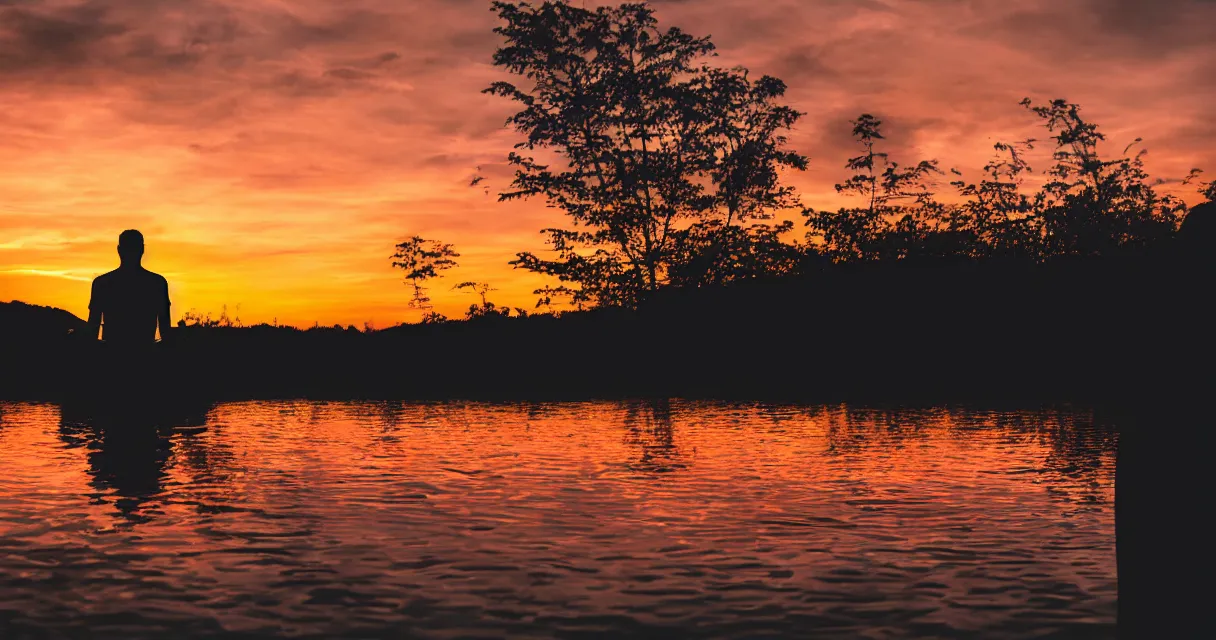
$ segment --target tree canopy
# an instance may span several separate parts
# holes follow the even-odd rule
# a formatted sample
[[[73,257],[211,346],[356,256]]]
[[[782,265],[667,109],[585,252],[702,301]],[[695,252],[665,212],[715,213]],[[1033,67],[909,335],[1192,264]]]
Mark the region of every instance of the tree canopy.
[[[807,158],[785,148],[785,134],[802,114],[778,102],[787,88],[780,80],[766,76],[753,80],[745,69],[721,69],[707,63],[713,44],[675,28],[660,29],[650,7],[634,3],[586,10],[563,2],[496,2],[492,5],[504,23],[495,30],[507,40],[494,56],[494,64],[525,79],[525,86],[496,81],[486,92],[511,99],[523,108],[507,121],[526,137],[507,158],[516,171],[510,189],[500,194],[502,200],[537,197],[568,215],[569,227],[544,229],[553,258],[522,251],[512,265],[558,278],[560,285],[537,291],[544,296],[565,295],[580,303],[631,306],[653,290],[668,284],[727,280],[739,274],[737,259],[757,253],[749,248],[771,241],[775,229],[763,223],[775,210],[797,206],[795,192],[780,182],[782,169],[805,169]]]
[[[1140,252],[1174,235],[1185,205],[1179,198],[1159,193],[1143,167],[1144,150],[1128,155],[1139,139],[1112,158],[1099,153],[1105,137],[1095,124],[1082,118],[1080,106],[1060,99],[1039,106],[1026,99],[1020,103],[1041,120],[1056,144],[1045,182],[1035,194],[1024,192],[1024,177],[1033,171],[1024,156],[1035,147],[1037,140],[995,144],[996,156],[983,169],[985,177],[975,184],[959,178],[950,183],[958,192],[959,200],[945,205],[934,196],[935,176],[941,174],[936,160],[924,160],[906,169],[875,148],[882,138],[881,121],[866,113],[855,120],[853,133],[865,153],[849,160],[846,166],[858,173],[836,187],[837,191],[862,198],[864,205],[831,211],[805,210],[810,241],[836,262],[890,261],[922,257],[976,259],[1002,256],[1037,261],[1069,256],[1092,257]]]
[[[1119,153],[1109,153],[1100,127],[1083,117],[1080,106],[1059,98],[1039,105],[1026,98],[1020,105],[1047,130],[1050,143],[1032,139],[994,144],[995,153],[976,181],[950,168],[949,195],[938,196],[946,175],[937,159],[897,162],[884,149],[883,120],[865,112],[850,123],[861,152],[844,163],[851,176],[834,187],[850,204],[832,211],[803,208],[797,191],[784,179],[808,166],[808,158],[789,148],[788,136],[804,114],[784,103],[787,86],[777,78],[714,65],[714,44],[675,27],[660,28],[653,9],[641,2],[585,9],[560,0],[492,2],[504,43],[493,55],[493,64],[516,77],[494,83],[482,92],[511,100],[519,109],[506,123],[523,137],[506,157],[514,176],[499,200],[536,199],[564,213],[564,224],[543,230],[548,252],[520,251],[510,265],[554,278],[536,292],[539,307],[635,306],[663,287],[695,288],[753,279],[816,273],[824,263],[897,263],[910,261],[1011,259],[1031,263],[1065,258],[1141,254],[1176,236],[1186,204],[1162,192],[1146,172],[1139,138]],[[453,247],[415,236],[399,245],[394,261],[414,288],[413,306],[430,309],[424,283],[455,264]],[[489,284],[466,282],[456,288],[482,297],[469,316],[509,315],[485,299]],[[1208,200],[1216,198],[1216,183],[1201,180],[1196,169],[1183,183],[1194,183]],[[781,212],[802,213],[807,229],[804,242],[792,239],[793,222]],[[1027,160],[1051,144],[1048,169],[1036,174]]]

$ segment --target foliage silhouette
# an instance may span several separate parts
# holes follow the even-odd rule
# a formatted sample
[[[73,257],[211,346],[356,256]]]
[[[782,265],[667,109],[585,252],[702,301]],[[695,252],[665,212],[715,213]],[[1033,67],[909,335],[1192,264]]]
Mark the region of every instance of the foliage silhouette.
[[[471,320],[489,317],[510,317],[511,310],[507,308],[500,308],[486,298],[488,293],[497,290],[487,283],[472,281],[465,281],[453,287],[453,291],[464,291],[478,295],[481,301],[480,305],[475,304],[471,305],[466,313],[465,320]]]
[[[432,240],[426,240],[419,236],[413,236],[395,246],[397,251],[392,257],[392,265],[406,271],[404,278],[413,286],[413,297],[409,306],[428,312],[432,308],[431,301],[423,284],[428,280],[439,277],[442,272],[456,266],[455,260],[460,254],[455,251],[452,245]]]
[[[585,310],[594,303],[589,290],[581,288],[573,288],[563,285],[558,286],[547,286],[534,290],[532,294],[540,296],[534,308],[540,309],[545,308],[551,313],[560,313],[558,305],[563,303],[579,311]]]
[[[1046,173],[1051,179],[1044,187],[1044,205],[1040,213],[1043,250],[1047,256],[1089,256],[1110,255],[1121,251],[1141,249],[1171,236],[1177,229],[1179,214],[1186,206],[1174,197],[1158,195],[1150,184],[1143,166],[1144,149],[1130,157],[1125,154],[1142,141],[1138,138],[1118,157],[1107,160],[1100,155],[1098,148],[1105,138],[1096,125],[1083,119],[1078,106],[1058,99],[1046,105],[1034,106],[1028,98],[1021,103],[1041,118],[1057,143],[1053,165]]]
[[[1183,180],[1183,184],[1194,184],[1198,187],[1197,191],[1206,198],[1208,202],[1216,201],[1216,181],[1203,181],[1198,178],[1203,172],[1201,169],[1193,168],[1187,178]]]
[[[432,311],[427,311],[422,317],[420,321],[421,324],[440,324],[448,321],[448,318],[442,314]]]
[[[526,137],[507,158],[516,171],[510,190],[500,193],[500,200],[539,197],[568,216],[571,227],[545,229],[553,260],[522,251],[512,265],[559,279],[562,286],[538,291],[545,305],[556,297],[569,296],[576,305],[636,306],[648,293],[676,280],[696,282],[727,279],[714,274],[734,252],[723,249],[757,235],[767,239],[770,229],[740,226],[751,220],[771,218],[772,210],[796,206],[794,191],[779,182],[782,168],[805,169],[806,158],[785,149],[784,134],[802,114],[777,102],[786,91],[783,82],[767,76],[752,81],[745,70],[713,68],[703,61],[714,49],[708,39],[693,37],[676,28],[660,30],[651,8],[641,3],[585,10],[562,2],[494,2],[493,7],[504,24],[494,30],[508,41],[494,56],[494,64],[531,82],[531,88],[497,81],[484,91],[519,102],[524,108],[507,121]],[[535,157],[546,152],[550,160]]]
[[[941,217],[942,207],[934,201],[929,180],[934,173],[941,173],[935,161],[922,161],[910,168],[903,168],[896,162],[891,161],[885,152],[876,151],[876,141],[883,139],[880,129],[881,121],[869,114],[863,114],[854,122],[853,134],[863,148],[864,154],[847,160],[846,168],[858,172],[843,183],[835,185],[836,192],[860,197],[867,202],[863,207],[842,208],[833,213],[805,209],[806,223],[812,230],[808,237],[829,257],[838,262],[892,260],[908,257],[918,244],[924,244],[924,238],[933,222]]]
[[[486,297],[489,292],[498,290],[487,283],[472,281],[465,281],[453,287],[454,292],[462,290],[479,295],[483,307],[490,305]]]
[[[538,308],[611,306],[634,307],[662,288],[719,286],[751,279],[814,275],[825,261],[847,264],[1001,259],[1039,262],[1067,257],[1096,257],[1141,253],[1166,246],[1175,235],[1185,205],[1179,198],[1159,193],[1143,167],[1144,152],[1103,155],[1104,134],[1081,114],[1080,106],[1058,99],[1038,106],[1027,98],[1020,103],[1045,126],[1055,147],[1044,183],[1032,194],[1024,190],[1037,140],[995,143],[995,154],[976,183],[952,169],[955,198],[937,197],[938,179],[946,175],[935,158],[904,166],[881,151],[882,121],[864,113],[851,124],[863,151],[844,165],[854,173],[835,190],[863,202],[833,211],[802,210],[794,190],[780,181],[784,171],[806,169],[808,159],[786,148],[786,134],[803,114],[779,102],[787,87],[768,75],[753,81],[744,68],[722,69],[706,63],[714,44],[674,28],[660,29],[651,9],[642,3],[585,9],[562,2],[495,2],[493,6],[503,24],[494,30],[508,41],[494,54],[494,64],[527,80],[529,87],[498,81],[484,91],[518,102],[523,108],[507,122],[526,137],[508,157],[516,176],[499,200],[538,197],[568,215],[569,227],[545,229],[552,258],[521,251],[511,265],[557,278],[559,282],[535,290]],[[773,220],[777,212],[800,208],[808,228],[805,243],[787,240],[793,223]],[[1199,184],[1205,196],[1216,193],[1213,183]]]
[[[1034,139],[1016,143],[994,143],[995,156],[982,168],[985,176],[978,184],[959,179],[951,183],[965,200],[961,206],[947,210],[946,227],[963,246],[960,251],[972,258],[1004,257],[1009,258],[1037,256],[1040,252],[1036,236],[1036,212],[1042,209],[1045,197],[1041,192],[1031,196],[1022,192],[1026,174],[1032,171],[1024,156],[1034,149]]]
[[[218,317],[213,317],[210,312],[201,313],[193,309],[183,313],[177,324],[178,328],[197,326],[202,327],[244,327],[243,323],[239,316],[229,316],[227,304],[224,304]],[[239,314],[240,306],[235,306],[235,312]]]
[[[933,194],[933,176],[941,173],[936,160],[926,160],[904,170],[875,147],[882,138],[881,121],[866,113],[855,120],[853,133],[865,151],[845,165],[858,173],[835,188],[840,193],[860,197],[866,204],[833,212],[805,210],[809,241],[835,262],[889,262],[913,258],[981,259],[999,257],[1039,261],[1064,257],[1099,257],[1141,252],[1166,245],[1176,233],[1185,203],[1174,196],[1158,194],[1143,165],[1144,150],[1130,156],[1131,145],[1113,159],[1102,156],[1098,148],[1105,138],[1096,125],[1082,118],[1079,106],[1060,99],[1037,107],[1028,98],[1020,103],[1040,119],[1056,144],[1045,184],[1034,194],[1023,193],[1024,177],[1032,171],[1024,156],[1035,147],[1036,140],[995,144],[996,156],[984,168],[985,177],[977,185],[958,178],[951,183],[964,201],[945,205]],[[1200,190],[1212,191],[1207,183]]]

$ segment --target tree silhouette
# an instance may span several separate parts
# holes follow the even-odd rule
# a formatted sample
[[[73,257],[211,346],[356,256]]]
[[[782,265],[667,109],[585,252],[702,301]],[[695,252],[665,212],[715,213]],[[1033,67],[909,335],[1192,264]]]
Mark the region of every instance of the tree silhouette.
[[[395,246],[397,250],[392,257],[392,265],[406,271],[404,278],[413,286],[414,294],[410,302],[411,307],[426,311],[431,310],[430,299],[422,283],[439,276],[441,272],[456,266],[455,258],[459,257],[452,245],[432,240],[426,240],[418,236],[414,236]]]
[[[1032,170],[1025,158],[1025,153],[1032,150],[1036,141],[1031,139],[1018,143],[994,143],[996,155],[982,168],[987,177],[976,184],[960,179],[951,183],[966,200],[964,204],[948,210],[948,227],[965,239],[967,255],[974,258],[995,256],[1039,258],[1042,250],[1038,237],[1039,231],[1038,214],[1043,208],[1046,197],[1041,191],[1032,197],[1022,193],[1024,175]]]
[[[245,326],[239,316],[229,316],[228,305],[223,304],[218,318],[213,318],[211,312],[201,313],[191,309],[183,313],[177,324],[178,328],[192,327],[214,328],[218,327],[231,328],[240,328]],[[233,313],[239,313],[241,305],[236,305]]]
[[[857,173],[843,183],[834,186],[838,193],[860,197],[864,202],[863,206],[842,208],[834,212],[806,209],[803,214],[809,227],[808,239],[816,243],[827,256],[839,262],[905,259],[941,220],[942,206],[933,199],[931,175],[941,173],[936,160],[922,161],[908,169],[890,160],[888,154],[876,150],[878,140],[882,140],[881,127],[882,121],[869,114],[862,114],[853,124],[853,134],[862,147],[864,154],[848,159],[845,167]]]
[[[1097,256],[1143,250],[1175,235],[1185,204],[1173,196],[1158,194],[1143,167],[1144,151],[1128,156],[1133,143],[1118,157],[1106,160],[1098,151],[1105,138],[1096,125],[1081,118],[1079,106],[1059,99],[1037,107],[1028,99],[1020,103],[1041,119],[1056,144],[1045,185],[1036,194],[1023,193],[1024,177],[1032,171],[1024,156],[1034,149],[1036,140],[995,144],[996,155],[984,168],[985,177],[977,184],[958,178],[951,183],[965,200],[958,204],[943,204],[933,196],[933,175],[941,173],[935,161],[923,161],[906,170],[875,148],[882,137],[881,121],[865,113],[854,122],[854,133],[865,153],[849,160],[846,166],[857,173],[835,188],[841,193],[860,198],[865,204],[832,212],[805,210],[809,242],[836,262],[890,261],[917,257],[979,259],[999,256],[1041,260],[1067,256]],[[1206,195],[1216,194],[1210,183],[1202,183],[1199,190]],[[1200,172],[1195,169],[1184,183],[1196,180]]]
[[[421,324],[441,324],[447,322],[448,318],[442,314],[433,311],[429,311],[424,313],[420,321]]]
[[[510,190],[500,193],[500,201],[539,196],[568,215],[572,227],[544,229],[555,257],[547,260],[527,251],[518,254],[513,266],[556,277],[563,284],[539,295],[568,294],[578,303],[632,306],[652,290],[671,282],[673,272],[682,271],[686,282],[700,283],[706,277],[688,274],[687,262],[701,256],[707,274],[720,266],[724,248],[747,220],[770,217],[772,210],[796,204],[793,192],[779,183],[781,168],[805,169],[806,158],[785,150],[783,132],[802,114],[776,103],[786,90],[783,82],[766,76],[752,82],[745,70],[712,68],[702,61],[714,48],[707,38],[695,38],[676,28],[659,29],[652,10],[642,3],[588,10],[553,1],[537,6],[524,2],[496,2],[492,5],[504,24],[494,30],[508,41],[494,56],[494,64],[531,81],[531,88],[498,81],[484,91],[524,105],[508,122],[527,137],[507,159],[517,169]]]
[[[482,306],[486,306],[490,304],[486,299],[487,293],[498,290],[487,283],[472,281],[465,281],[453,287],[454,291],[464,290],[479,296],[481,300]]]
[[[510,317],[510,308],[499,308],[487,299],[487,293],[498,290],[487,283],[472,281],[465,281],[453,287],[454,291],[465,291],[478,295],[481,301],[480,305],[472,304],[466,314],[466,319],[471,320],[482,317],[493,316]]]
[[[670,276],[671,284],[682,286],[719,285],[759,277],[770,278],[792,275],[800,271],[813,249],[796,243],[785,242],[781,237],[793,229],[793,222],[787,220],[777,224],[758,222],[747,226],[726,224],[718,219],[703,223],[698,223],[679,233],[674,264]]]
[[[1020,103],[1041,118],[1058,145],[1053,157],[1055,163],[1046,173],[1051,179],[1043,188],[1044,205],[1040,214],[1044,249],[1047,255],[1093,256],[1138,249],[1170,236],[1176,231],[1180,213],[1186,206],[1176,198],[1159,195],[1148,182],[1148,176],[1143,167],[1144,149],[1132,156],[1126,154],[1142,140],[1137,138],[1118,158],[1103,160],[1098,148],[1105,138],[1096,125],[1083,119],[1078,105],[1058,99],[1037,107],[1027,98]]]
[[[1205,181],[1199,180],[1199,176],[1204,172],[1201,169],[1193,168],[1187,178],[1183,180],[1183,185],[1195,184],[1198,188],[1198,192],[1206,198],[1210,202],[1216,202],[1216,181]]]
[[[578,311],[583,311],[593,303],[590,294],[590,290],[581,288],[576,289],[562,285],[560,286],[547,286],[534,290],[533,294],[539,297],[535,308],[546,308],[552,313],[557,313],[557,304],[567,304]]]
[[[793,127],[802,114],[775,101],[787,91],[784,82],[767,75],[752,83],[745,68],[728,70],[705,67],[693,83],[702,101],[700,117],[706,120],[705,143],[709,145],[708,172],[712,208],[707,219],[699,221],[676,233],[677,259],[672,261],[680,276],[672,281],[683,285],[718,284],[751,277],[781,275],[790,272],[801,259],[801,249],[781,242],[780,235],[792,229],[790,221],[774,225],[755,221],[773,219],[775,211],[801,207],[794,189],[780,182],[781,169],[806,170],[808,161],[803,155],[784,149],[787,139],[782,132]]]

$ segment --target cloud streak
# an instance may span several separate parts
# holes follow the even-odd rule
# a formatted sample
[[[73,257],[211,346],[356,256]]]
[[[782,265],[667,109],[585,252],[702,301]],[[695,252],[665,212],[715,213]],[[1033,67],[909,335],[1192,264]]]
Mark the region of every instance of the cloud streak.
[[[64,271],[56,271],[37,269],[9,269],[5,270],[0,270],[0,274],[4,274],[24,276],[50,277],[81,282],[91,282],[92,276]]]

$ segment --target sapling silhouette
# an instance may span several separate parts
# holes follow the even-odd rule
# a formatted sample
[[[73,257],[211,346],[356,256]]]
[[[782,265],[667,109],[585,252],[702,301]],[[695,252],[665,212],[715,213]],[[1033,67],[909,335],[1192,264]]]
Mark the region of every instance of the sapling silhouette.
[[[583,311],[594,303],[589,290],[575,289],[563,285],[561,286],[547,286],[534,290],[533,294],[539,296],[536,307],[547,309],[550,314],[559,314],[557,304],[565,304],[579,311]]]
[[[1024,155],[1034,149],[1035,140],[1029,139],[1019,143],[994,143],[996,154],[983,168],[986,177],[977,184],[958,179],[951,183],[966,200],[962,205],[948,209],[946,224],[950,230],[962,235],[966,244],[964,251],[969,257],[1008,256],[1024,256],[1038,258],[1040,253],[1038,213],[1042,210],[1046,197],[1042,191],[1031,197],[1022,192],[1025,174],[1032,170]]]
[[[863,200],[863,205],[858,207],[844,207],[834,212],[805,209],[803,213],[811,230],[807,237],[827,256],[839,262],[891,260],[907,257],[935,224],[942,208],[933,198],[931,176],[942,173],[936,160],[924,160],[907,169],[891,160],[886,152],[877,151],[877,141],[884,139],[881,130],[882,121],[869,114],[862,114],[853,124],[853,134],[865,153],[847,160],[846,167],[856,173],[846,181],[834,186],[838,193],[855,196]]]
[[[1193,184],[1197,186],[1197,191],[1209,201],[1216,201],[1216,181],[1203,181],[1198,178],[1203,173],[1203,169],[1193,168],[1187,178],[1182,181],[1182,184],[1187,185]]]
[[[418,236],[414,236],[396,245],[397,252],[392,256],[392,265],[405,271],[405,280],[412,285],[414,294],[409,307],[421,309],[424,313],[432,309],[431,301],[423,284],[428,280],[439,277],[442,272],[457,265],[455,259],[461,255],[453,249],[453,245],[432,240],[426,240]]]
[[[201,313],[193,309],[183,313],[177,324],[178,328],[193,327],[214,328],[218,327],[231,328],[242,328],[244,324],[239,316],[230,316],[228,312],[228,306],[224,304],[218,317],[213,317],[211,312]],[[234,313],[239,313],[241,305],[235,305]]]
[[[453,287],[454,291],[464,291],[478,295],[481,301],[481,305],[471,304],[466,315],[467,321],[483,317],[509,317],[511,312],[510,308],[499,308],[487,299],[487,293],[498,290],[487,283],[472,281],[465,281]]]
[[[959,177],[951,183],[965,200],[958,204],[943,204],[934,197],[932,176],[941,172],[935,161],[923,161],[905,170],[875,148],[882,137],[879,120],[865,113],[854,122],[854,133],[865,153],[849,160],[846,166],[858,173],[836,187],[838,192],[863,199],[863,206],[842,208],[835,212],[805,210],[809,242],[836,262],[891,261],[921,256],[975,259],[1004,255],[1040,261],[1066,256],[1090,257],[1142,251],[1174,236],[1185,205],[1179,198],[1158,193],[1143,166],[1144,151],[1127,155],[1138,139],[1112,159],[1098,153],[1105,138],[1096,125],[1081,118],[1079,106],[1059,99],[1037,107],[1028,99],[1020,103],[1041,119],[1056,144],[1046,182],[1037,193],[1023,194],[1024,176],[1032,171],[1024,155],[1034,149],[1036,140],[995,144],[996,157],[984,167],[985,178],[976,185]],[[1205,195],[1216,194],[1210,182],[1199,185]],[[1194,181],[1200,173],[1196,169],[1185,182]]]
[[[1044,202],[1040,213],[1043,250],[1047,256],[1096,256],[1141,249],[1174,236],[1185,204],[1173,196],[1158,194],[1149,182],[1143,163],[1144,149],[1131,156],[1126,154],[1142,140],[1138,138],[1117,157],[1105,160],[1098,148],[1105,138],[1096,125],[1082,118],[1079,105],[1056,99],[1045,105],[1034,105],[1028,97],[1020,103],[1040,118],[1058,144],[1053,157],[1055,164],[1047,170],[1050,181],[1043,186]]]

